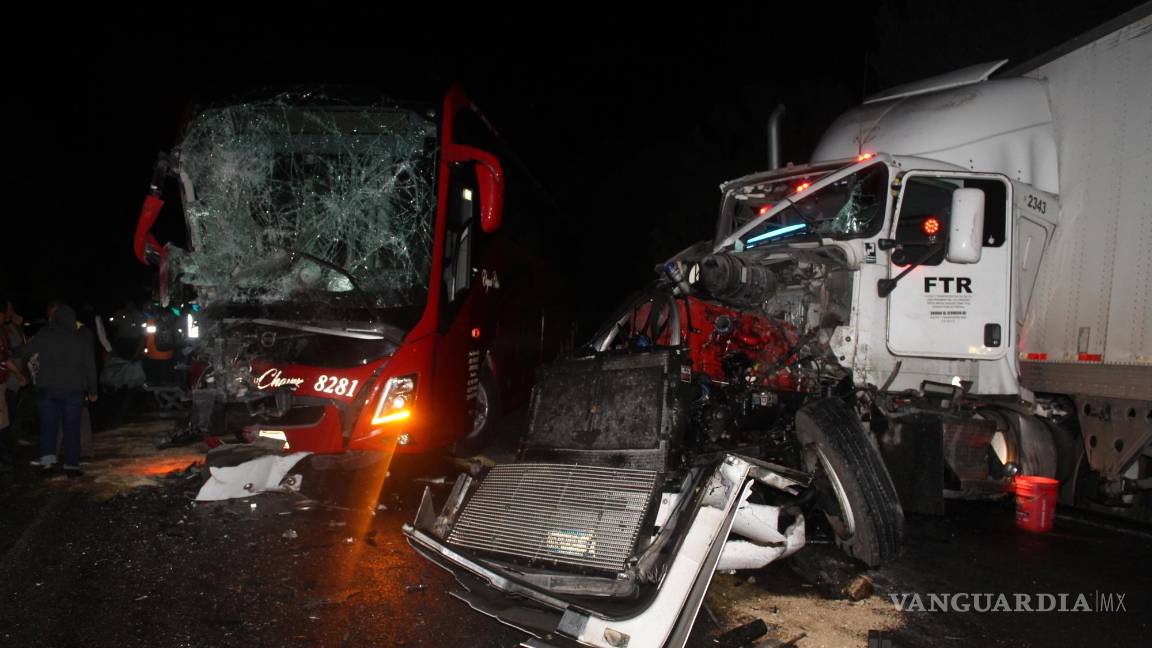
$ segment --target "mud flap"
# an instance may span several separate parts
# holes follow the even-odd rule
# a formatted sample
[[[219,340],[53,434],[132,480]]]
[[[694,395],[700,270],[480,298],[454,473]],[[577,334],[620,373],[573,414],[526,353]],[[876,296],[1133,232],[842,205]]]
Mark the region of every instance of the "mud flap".
[[[913,415],[900,418],[879,440],[879,449],[905,512],[932,515],[942,515],[944,511],[943,485],[945,481],[944,444],[943,433],[939,417]]]

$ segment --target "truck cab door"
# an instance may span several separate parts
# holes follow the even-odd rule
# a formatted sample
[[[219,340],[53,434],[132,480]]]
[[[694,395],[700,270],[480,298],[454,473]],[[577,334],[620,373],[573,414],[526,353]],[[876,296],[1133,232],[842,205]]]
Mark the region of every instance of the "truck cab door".
[[[923,262],[902,278],[888,297],[887,347],[894,355],[947,358],[996,359],[1004,357],[1013,343],[1011,241],[1012,229],[1009,217],[1013,190],[1010,181],[999,174],[985,174],[911,171],[904,175],[890,235],[898,246],[889,253],[889,277],[895,277],[917,260],[924,258]],[[975,263],[953,263],[946,258],[953,193],[956,189],[978,189],[984,192],[984,212],[981,255]]]

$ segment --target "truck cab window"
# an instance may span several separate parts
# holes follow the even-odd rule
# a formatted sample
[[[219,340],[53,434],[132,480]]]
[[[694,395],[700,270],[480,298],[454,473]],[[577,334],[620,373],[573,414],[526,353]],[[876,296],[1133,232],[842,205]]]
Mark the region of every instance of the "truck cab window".
[[[808,190],[823,174],[799,178],[775,179],[738,188],[733,195],[731,221],[740,226],[771,212],[774,206],[786,199],[790,204],[741,237],[743,247],[749,248],[806,236],[823,238],[848,239],[868,237],[878,232],[883,223],[887,197],[888,173],[885,164],[871,164],[818,189]]]
[[[893,252],[893,261],[898,265],[905,265],[911,260],[918,258],[930,244],[946,242],[949,229],[952,191],[961,186],[959,182],[934,178],[916,177],[908,182],[905,188],[901,209],[894,237],[902,247]],[[941,247],[937,252],[926,259],[921,265],[938,266],[945,258],[945,248]]]
[[[905,265],[909,260],[917,258],[930,243],[946,243],[949,231],[952,191],[961,188],[977,188],[985,192],[984,247],[1000,247],[1005,240],[1006,189],[1005,182],[993,179],[918,177],[910,178],[905,187],[894,238],[904,248],[893,252],[893,261],[898,265]],[[936,266],[944,260],[945,251],[943,247],[921,265]]]

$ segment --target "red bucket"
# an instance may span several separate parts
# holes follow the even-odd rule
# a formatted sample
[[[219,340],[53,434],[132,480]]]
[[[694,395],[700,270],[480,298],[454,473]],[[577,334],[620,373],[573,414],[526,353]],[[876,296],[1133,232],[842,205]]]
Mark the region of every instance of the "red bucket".
[[[1059,481],[1051,478],[1032,476],[1017,476],[1014,481],[1016,496],[1016,525],[1022,529],[1033,532],[1049,532],[1052,528],[1058,496]]]

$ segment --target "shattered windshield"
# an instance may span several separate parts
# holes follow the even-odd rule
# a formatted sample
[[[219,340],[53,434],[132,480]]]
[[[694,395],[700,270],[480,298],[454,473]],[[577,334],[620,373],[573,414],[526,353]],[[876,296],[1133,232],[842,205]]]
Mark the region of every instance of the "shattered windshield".
[[[808,188],[828,174],[823,173],[751,184],[736,188],[732,197],[733,221],[737,227],[742,227],[758,217],[769,213],[782,202],[785,206],[767,219],[741,236],[739,241],[745,249],[794,238],[811,237],[842,239],[868,237],[878,232],[883,223],[887,192],[887,170],[885,164],[874,164],[837,180],[811,193]]]
[[[434,174],[437,143],[435,122],[415,112],[385,107],[293,106],[281,100],[207,110],[190,121],[177,155],[192,251],[181,259],[180,280],[195,286],[202,300],[238,303],[329,302],[373,308],[391,308],[421,304],[426,299],[431,261],[435,206]]]

